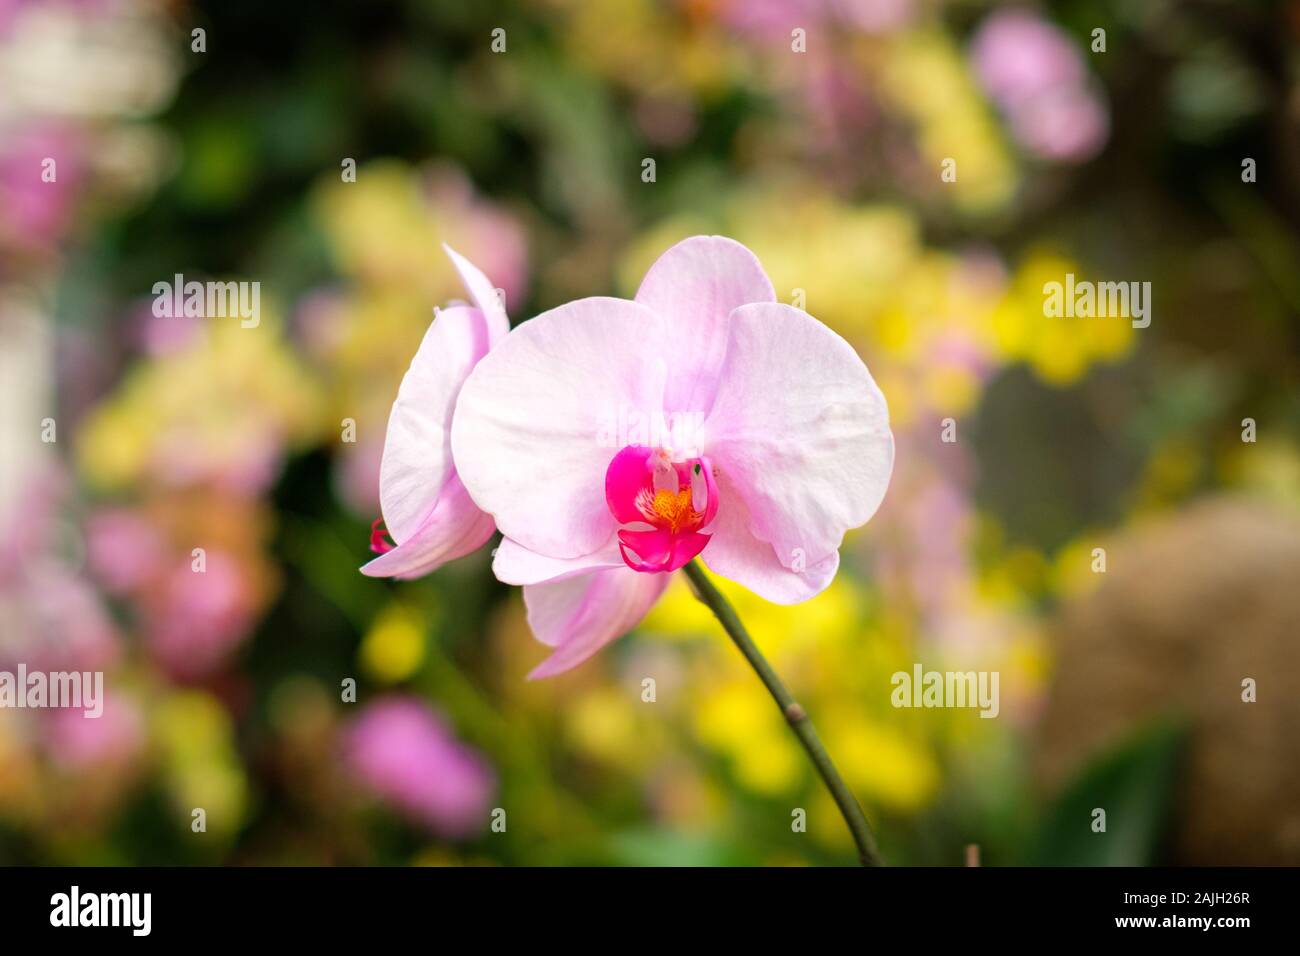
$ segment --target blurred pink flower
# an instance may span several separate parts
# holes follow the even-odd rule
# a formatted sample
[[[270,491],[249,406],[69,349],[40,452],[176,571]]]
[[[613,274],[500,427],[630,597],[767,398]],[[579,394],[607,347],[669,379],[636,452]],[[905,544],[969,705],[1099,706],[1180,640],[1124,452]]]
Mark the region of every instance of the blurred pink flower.
[[[815,28],[825,25],[832,27],[847,26],[868,33],[886,33],[904,26],[912,17],[915,0],[724,0],[721,6],[721,16],[724,22],[737,29],[763,39],[789,41],[793,29],[802,28],[812,33]]]
[[[1105,143],[1109,132],[1109,115],[1096,96],[1082,88],[1066,88],[1028,101],[1011,113],[1011,127],[1016,139],[1037,156],[1053,160],[1077,162],[1095,155]]]
[[[90,13],[120,5],[121,0],[0,0],[0,40],[5,37],[13,23],[24,10],[32,9],[42,6],[50,7],[61,6],[86,13]]]
[[[650,93],[638,98],[633,115],[639,129],[648,140],[656,144],[673,147],[685,144],[695,135],[699,125],[699,118],[692,103],[688,99],[657,95]]]
[[[0,0],[0,39],[5,35],[10,25],[21,9],[25,5],[25,0]]]
[[[83,418],[112,386],[118,367],[118,350],[103,341],[98,332],[86,327],[60,323],[56,331],[55,370],[55,389],[59,397],[60,423],[69,423],[75,431]]]
[[[194,678],[206,675],[224,663],[247,636],[254,622],[256,600],[236,559],[221,552],[209,549],[205,556],[205,571],[196,573],[187,560],[164,577],[161,592],[147,595],[145,609],[147,640],[151,651],[168,672],[180,678]]]
[[[158,357],[177,354],[197,345],[204,334],[203,319],[183,316],[156,316],[153,311],[153,302],[141,301],[126,321],[134,327],[139,349],[147,356]]]
[[[262,423],[250,421],[248,432],[238,444],[218,449],[198,431],[177,428],[161,437],[158,448],[151,461],[151,468],[159,479],[171,486],[199,485],[209,480],[222,490],[235,496],[256,496],[272,485],[283,466],[285,455],[284,436],[271,425],[258,429]]]
[[[1071,39],[1051,23],[1025,10],[1000,10],[994,12],[982,23],[971,44],[971,58],[977,76],[985,90],[1003,107],[1027,101],[1060,88],[1080,85],[1086,77],[1079,52]]]
[[[912,18],[915,6],[915,0],[827,0],[828,5],[833,9],[842,21],[869,33],[884,33],[898,29],[906,25]]]
[[[60,513],[67,485],[66,475],[56,467],[38,468],[19,493],[8,514],[0,516],[0,609],[3,613],[3,625],[0,629],[0,666],[23,661],[32,669],[101,669],[117,658],[118,635],[96,592],[61,551],[69,546],[68,536],[61,533]]]
[[[883,523],[881,535],[896,541],[900,546],[881,550],[875,554],[875,576],[891,599],[905,605],[916,605],[925,626],[932,628],[948,608],[959,606],[963,591],[971,586],[972,570],[968,554],[975,515],[963,480],[960,453],[948,446],[941,455],[927,455],[926,437],[938,431],[937,423],[927,422],[931,430],[900,435],[900,460],[907,463],[896,478],[899,493],[893,497],[894,508],[884,509],[878,520]]]
[[[17,573],[0,580],[0,606],[5,608],[6,621],[0,639],[0,660],[8,664],[23,660],[31,670],[103,669],[115,660],[119,649],[116,631],[94,589],[81,577],[55,560],[37,557]]]
[[[927,359],[929,370],[934,371],[945,369],[961,370],[982,382],[988,378],[994,367],[994,359],[970,331],[956,329],[945,331],[937,335],[931,344]]]
[[[343,746],[345,762],[365,787],[412,821],[452,840],[472,836],[488,823],[489,802],[495,791],[495,776],[486,760],[476,751],[456,739],[442,718],[423,702],[413,697],[389,697],[368,705],[345,732]]]
[[[130,762],[143,752],[145,733],[143,716],[134,701],[116,692],[105,696],[102,715],[91,719],[79,708],[62,708],[51,711],[45,727],[45,744],[55,763],[66,769],[102,768],[106,765],[120,765]]]
[[[999,10],[987,17],[969,47],[972,66],[981,85],[1008,118],[1013,136],[1032,154],[1047,159],[1077,162],[1094,155],[1105,142],[1109,124],[1105,106],[1089,86],[1089,79],[1081,53],[1070,37],[1051,23],[1026,10]]]
[[[367,431],[358,437],[357,442],[336,458],[333,476],[335,494],[359,515],[374,515],[377,509],[382,509],[381,478],[384,444]]]
[[[14,496],[0,513],[0,581],[17,574],[27,565],[43,557],[54,540],[54,531],[60,503],[67,492],[69,481],[63,469],[52,463],[38,463],[17,480]]]
[[[295,338],[301,342],[307,353],[319,360],[324,359],[342,348],[346,335],[346,319],[343,293],[336,287],[322,287],[306,294],[297,304],[292,316],[292,326]]]
[[[166,544],[159,532],[138,513],[126,508],[106,508],[92,514],[87,521],[86,536],[88,562],[92,572],[109,592],[120,593],[141,587],[160,567],[165,560]]]
[[[30,251],[48,252],[59,242],[72,220],[73,205],[84,173],[78,136],[56,123],[22,128],[14,135],[0,139],[0,244]],[[46,181],[43,176],[46,159],[54,159],[54,181]]]

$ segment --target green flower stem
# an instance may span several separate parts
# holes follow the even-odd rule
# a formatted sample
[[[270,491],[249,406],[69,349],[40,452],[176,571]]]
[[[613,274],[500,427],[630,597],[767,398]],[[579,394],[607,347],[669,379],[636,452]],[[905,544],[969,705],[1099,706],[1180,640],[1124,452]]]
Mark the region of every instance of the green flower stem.
[[[697,561],[692,561],[683,568],[699,600],[710,608],[732,640],[771,694],[833,797],[856,843],[860,861],[865,867],[882,865],[869,824],[859,804],[839,774],[807,714],[764,657],[748,633],[733,607],[708,578]]]

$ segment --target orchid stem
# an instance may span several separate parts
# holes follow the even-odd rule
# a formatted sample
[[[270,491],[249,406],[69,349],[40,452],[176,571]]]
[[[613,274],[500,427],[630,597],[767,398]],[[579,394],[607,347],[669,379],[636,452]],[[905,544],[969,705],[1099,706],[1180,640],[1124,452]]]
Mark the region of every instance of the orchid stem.
[[[860,806],[840,775],[807,714],[765,658],[748,633],[733,607],[709,579],[697,561],[691,561],[683,569],[699,600],[709,608],[773,697],[835,801],[855,841],[862,866],[882,866],[870,826]]]

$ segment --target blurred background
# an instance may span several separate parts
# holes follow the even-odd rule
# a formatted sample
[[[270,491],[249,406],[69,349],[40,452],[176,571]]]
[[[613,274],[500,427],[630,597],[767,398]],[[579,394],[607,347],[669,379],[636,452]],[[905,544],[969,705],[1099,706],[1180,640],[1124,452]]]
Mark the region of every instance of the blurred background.
[[[785,609],[728,589],[759,642],[809,711],[895,863],[959,865],[975,843],[985,864],[1300,862],[1300,2],[1074,0],[1007,4],[958,0],[590,0],[262,3],[255,0],[0,0],[0,668],[105,670],[106,712],[0,710],[0,862],[11,864],[828,864],[854,859],[847,832],[758,680],[679,581],[639,631],[560,679],[524,680],[546,652],[527,632],[520,594],[492,579],[488,548],[415,583],[363,578],[387,411],[435,306],[464,295],[439,245],[453,244],[504,290],[515,323],[576,296],[633,293],[646,266],[675,240],[700,232],[728,234],[756,250],[784,302],[795,298],[856,345],[889,399],[899,457],[881,512],[846,541],[841,574],[815,601]],[[891,707],[892,673],[925,669],[999,672],[1001,713]],[[1077,278],[1152,283],[1151,323],[1044,316],[1043,284]],[[155,318],[152,286],[185,278],[261,282],[261,320]]]

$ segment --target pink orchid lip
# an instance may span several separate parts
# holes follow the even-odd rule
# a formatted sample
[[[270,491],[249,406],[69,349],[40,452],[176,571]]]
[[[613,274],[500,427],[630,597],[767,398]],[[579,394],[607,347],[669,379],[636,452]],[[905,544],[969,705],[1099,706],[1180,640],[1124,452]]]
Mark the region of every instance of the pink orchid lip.
[[[697,456],[675,461],[666,450],[639,445],[629,445],[620,450],[609,463],[605,478],[606,501],[612,515],[624,528],[618,531],[620,554],[629,568],[644,573],[663,573],[679,569],[699,554],[712,537],[702,531],[715,517],[718,505],[718,495],[711,465],[707,458]]]

